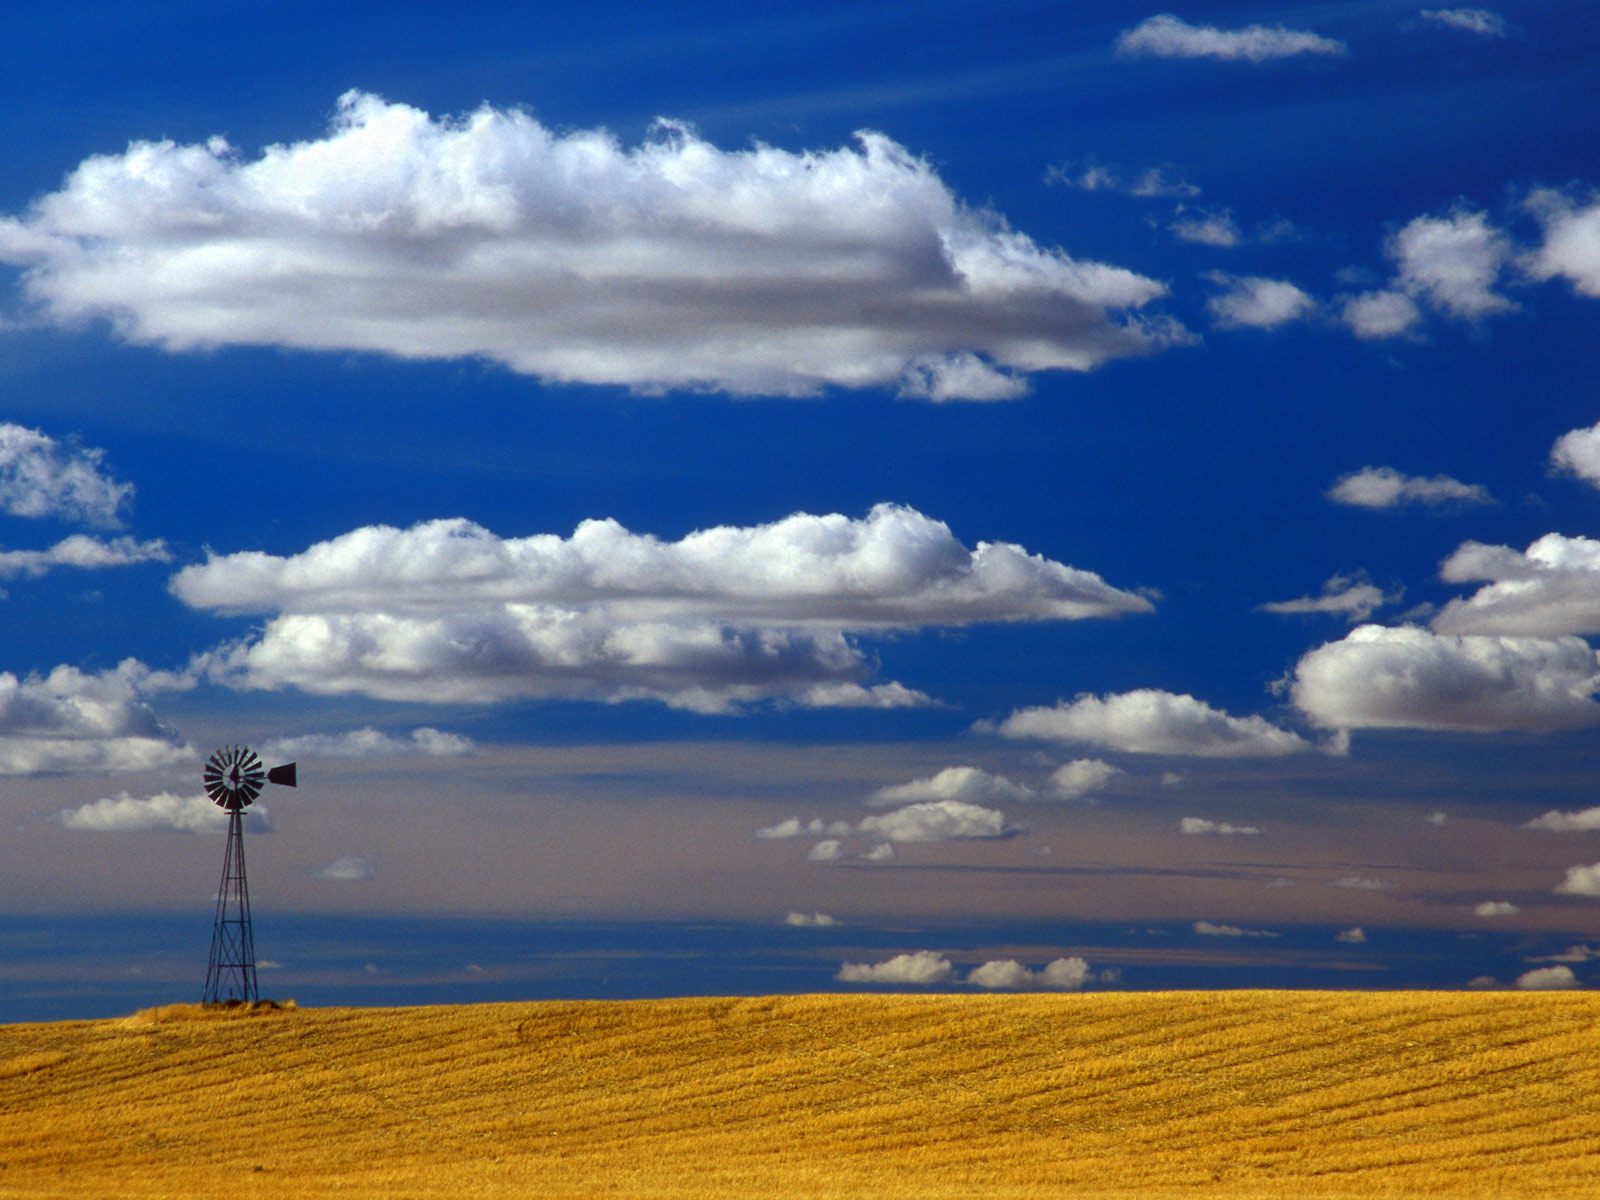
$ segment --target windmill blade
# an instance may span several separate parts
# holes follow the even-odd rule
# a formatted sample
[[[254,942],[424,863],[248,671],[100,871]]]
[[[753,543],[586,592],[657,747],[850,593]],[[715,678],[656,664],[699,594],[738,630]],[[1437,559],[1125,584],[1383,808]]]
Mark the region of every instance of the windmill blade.
[[[291,763],[271,768],[266,772],[266,778],[269,783],[293,788],[297,786],[297,763]]]

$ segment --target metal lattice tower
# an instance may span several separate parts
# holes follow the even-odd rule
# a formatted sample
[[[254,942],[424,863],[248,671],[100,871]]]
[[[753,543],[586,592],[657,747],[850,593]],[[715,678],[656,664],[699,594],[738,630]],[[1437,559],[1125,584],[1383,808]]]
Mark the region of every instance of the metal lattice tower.
[[[242,830],[242,807],[229,808],[229,824],[222,876],[217,899],[210,955],[202,1003],[209,1004],[236,1002],[256,1003],[259,999]]]
[[[245,746],[228,746],[216,752],[207,762],[204,774],[205,790],[212,800],[228,813],[228,832],[223,869],[216,904],[211,947],[202,1004],[255,1003],[259,1001],[254,944],[243,839],[243,811],[259,794],[265,782],[296,787],[296,764],[264,770],[260,758]]]

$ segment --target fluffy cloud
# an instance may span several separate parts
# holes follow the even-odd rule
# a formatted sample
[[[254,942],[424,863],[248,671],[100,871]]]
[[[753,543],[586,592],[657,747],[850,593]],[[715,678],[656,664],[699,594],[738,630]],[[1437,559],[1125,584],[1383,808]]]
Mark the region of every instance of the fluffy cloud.
[[[1405,334],[1422,320],[1421,311],[1413,300],[1402,292],[1385,289],[1350,297],[1344,300],[1339,317],[1357,337],[1373,340],[1387,339]]]
[[[1234,30],[1192,25],[1171,14],[1159,14],[1119,34],[1116,46],[1121,54],[1187,58],[1209,58],[1227,61],[1247,61],[1253,63],[1300,55],[1340,55],[1346,51],[1345,43],[1309,32],[1288,29],[1282,26],[1252,25]]]
[[[1312,297],[1292,283],[1258,276],[1239,276],[1211,271],[1206,278],[1223,289],[1207,301],[1207,309],[1215,326],[1224,329],[1251,328],[1269,330],[1306,318],[1315,310],[1316,302]]]
[[[842,843],[836,839],[828,839],[816,843],[807,854],[807,860],[817,862],[829,862],[839,860],[842,856]]]
[[[1130,172],[1118,168],[1095,164],[1078,167],[1068,162],[1050,167],[1046,174],[1046,181],[1088,192],[1107,192],[1141,198],[1195,197],[1202,191],[1170,167],[1160,166]]]
[[[1391,240],[1388,251],[1397,264],[1397,284],[1404,292],[1456,318],[1474,320],[1513,309],[1515,304],[1491,290],[1504,266],[1512,256],[1512,246],[1505,236],[1490,226],[1484,213],[1462,210],[1445,217],[1418,217],[1407,224]]]
[[[375,863],[369,858],[358,856],[342,856],[315,873],[318,879],[340,882],[359,882],[368,880],[374,877],[377,871]]]
[[[1525,823],[1524,828],[1553,832],[1591,832],[1600,831],[1600,807],[1593,807],[1575,812],[1550,811]]]
[[[286,759],[351,758],[402,755],[423,755],[433,757],[454,757],[469,754],[476,748],[471,739],[427,727],[415,728],[408,736],[398,737],[369,727],[338,734],[313,734],[275,740],[263,746],[262,752],[265,757]]]
[[[792,911],[785,916],[785,924],[790,927],[803,928],[827,928],[836,926],[838,922],[833,916],[819,912],[808,913]]]
[[[798,817],[790,817],[772,826],[762,828],[755,831],[755,837],[764,840],[783,840],[806,836],[816,837],[826,833],[836,836],[847,836],[854,830],[848,822],[826,822],[820,819],[814,819],[809,822],[801,822]]]
[[[1150,689],[1103,696],[1082,695],[1070,702],[1060,700],[1054,707],[1019,708],[997,726],[999,734],[1009,738],[1086,743],[1128,753],[1186,755],[1205,757],[1271,757],[1308,751],[1314,747],[1293,732],[1276,727],[1258,716],[1234,717],[1191,696]]]
[[[1569,196],[1549,189],[1532,192],[1525,205],[1544,225],[1544,236],[1541,244],[1523,263],[1523,269],[1534,279],[1544,280],[1564,277],[1581,296],[1600,297],[1600,199],[1592,196],[1581,206]]]
[[[1014,960],[993,960],[985,962],[968,973],[966,982],[991,990],[1078,990],[1092,979],[1089,964],[1081,957],[1073,956],[1054,959],[1036,972]]]
[[[113,797],[103,798],[76,808],[60,810],[55,819],[67,829],[98,832],[123,832],[174,831],[199,834],[225,832],[228,825],[228,814],[204,795],[180,796],[165,792],[145,798],[136,798],[124,791]],[[268,833],[272,827],[270,816],[264,805],[258,803],[245,810],[244,818],[249,827]]]
[[[1478,903],[1473,909],[1474,915],[1483,918],[1493,918],[1514,915],[1521,911],[1519,906],[1511,902],[1503,901],[1486,901]]]
[[[855,963],[842,964],[835,978],[843,982],[864,983],[929,985],[950,981],[954,976],[954,968],[946,958],[932,951],[917,951],[898,955],[877,964]]]
[[[1071,761],[1057,768],[1051,775],[1049,795],[1055,799],[1074,800],[1088,796],[1100,790],[1115,778],[1124,774],[1121,769],[1101,760],[1085,758]]]
[[[1577,988],[1581,985],[1570,967],[1560,965],[1533,969],[1519,976],[1515,982],[1515,987],[1526,990],[1552,990]]]
[[[647,142],[628,149],[605,130],[552,131],[524,111],[485,108],[450,120],[368,94],[347,92],[324,138],[270,148],[248,161],[218,137],[201,146],[137,141],[123,154],[92,157],[20,218],[0,218],[0,260],[23,266],[28,297],[56,322],[108,317],[125,339],[178,351],[233,344],[382,352],[408,358],[486,358],[549,381],[799,396],[830,388],[890,387],[932,399],[989,399],[1020,393],[1029,372],[1091,369],[1113,358],[1152,351],[1184,335],[1174,324],[1129,315],[1163,293],[1163,285],[1125,269],[1074,259],[959,201],[928,164],[880,133],[861,132],[855,146],[801,154],[763,145],[725,152],[678,123],[661,121]]]
[[[44,551],[18,550],[0,551],[0,579],[20,575],[39,577],[58,565],[83,569],[101,569],[154,561],[167,562],[172,556],[162,540],[139,541],[125,536],[107,541],[80,534],[70,536]]]
[[[1563,894],[1600,897],[1600,862],[1589,866],[1577,865],[1567,868],[1564,880],[1554,888],[1555,893]]]
[[[1444,475],[1428,477],[1408,476],[1392,468],[1369,466],[1341,477],[1324,495],[1338,503],[1373,509],[1385,509],[1409,505],[1432,507],[1489,504],[1492,498],[1484,487],[1465,483]]]
[[[1342,317],[1358,336],[1374,338],[1403,334],[1420,319],[1420,304],[1451,318],[1474,321],[1516,309],[1515,304],[1494,290],[1503,269],[1514,259],[1514,248],[1506,236],[1490,224],[1485,213],[1459,209],[1443,217],[1424,216],[1413,219],[1390,238],[1385,250],[1395,265],[1395,277],[1385,289],[1347,300]]]
[[[1513,730],[1542,731],[1578,728],[1600,723],[1600,707],[1592,698],[1600,683],[1600,665],[1593,650],[1576,636],[1553,639],[1436,634],[1419,628],[1366,625],[1305,654],[1294,669],[1292,700],[1316,725],[1336,729],[1393,728],[1481,731]]]
[[[1419,17],[1424,21],[1437,26],[1489,37],[1504,37],[1506,30],[1504,19],[1497,13],[1483,8],[1453,8],[1443,9],[1420,10]]]
[[[1452,600],[1434,619],[1431,625],[1440,632],[1521,635],[1544,637],[1600,632],[1600,540],[1549,533],[1520,553],[1508,547],[1466,542],[1441,564],[1440,577],[1451,582],[1488,581],[1487,585],[1468,598]]]
[[[1243,938],[1278,938],[1280,934],[1270,931],[1244,928],[1228,924],[1223,924],[1206,921],[1196,921],[1191,928],[1198,935],[1212,937]]]
[[[811,706],[886,707],[930,702],[903,685],[861,686],[871,665],[847,633],[996,621],[1075,619],[1151,611],[1149,602],[1085,572],[998,542],[965,547],[944,524],[908,508],[884,504],[863,519],[799,514],[764,526],[712,528],[670,543],[629,531],[613,520],[586,521],[567,539],[552,534],[505,540],[465,520],[432,521],[411,528],[365,527],[286,558],[252,552],[215,557],[177,573],[171,590],[189,606],[225,613],[275,612],[257,638],[218,651],[200,664],[217,680],[242,688],[296,687],[320,694],[363,694],[383,699],[485,703],[522,697],[655,698],[679,707],[717,712],[771,697]]]
[[[859,831],[877,835],[892,842],[928,842],[963,839],[989,839],[1006,837],[1018,831],[1008,824],[1002,812],[955,800],[940,800],[908,805],[890,812],[865,818],[858,825]]]
[[[1572,474],[1593,486],[1600,487],[1600,423],[1594,426],[1572,430],[1558,438],[1552,448],[1550,459],[1553,468]]]
[[[1180,241],[1220,248],[1234,248],[1244,240],[1242,232],[1228,210],[1207,212],[1192,212],[1178,216],[1167,228]],[[1221,273],[1214,273],[1209,279]]]
[[[1224,836],[1259,835],[1262,831],[1256,826],[1237,826],[1224,822],[1218,822],[1210,819],[1197,817],[1185,817],[1180,820],[1180,832],[1185,835],[1213,835]]]
[[[933,776],[879,789],[866,802],[874,806],[893,806],[921,802],[956,801],[971,804],[981,804],[1031,800],[1035,797],[1032,790],[1000,776],[991,774],[970,766],[944,768]]]
[[[19,775],[150,770],[192,759],[193,753],[160,724],[145,699],[146,692],[184,686],[184,681],[152,671],[131,658],[115,668],[98,673],[86,673],[68,665],[58,666],[46,675],[19,676],[0,671],[0,775]]]
[[[1377,608],[1399,599],[1399,594],[1387,594],[1364,578],[1335,575],[1326,582],[1319,596],[1263,604],[1258,606],[1260,611],[1283,615],[1331,614],[1341,616],[1353,623],[1366,620]]]
[[[1363,929],[1359,926],[1349,928],[1335,935],[1335,941],[1345,944],[1365,944],[1368,939]]]
[[[98,526],[120,525],[119,513],[133,495],[133,485],[118,482],[102,472],[103,451],[59,442],[38,430],[11,423],[0,423],[0,509],[22,517],[50,517]],[[4,239],[4,227],[0,224],[0,245]]]

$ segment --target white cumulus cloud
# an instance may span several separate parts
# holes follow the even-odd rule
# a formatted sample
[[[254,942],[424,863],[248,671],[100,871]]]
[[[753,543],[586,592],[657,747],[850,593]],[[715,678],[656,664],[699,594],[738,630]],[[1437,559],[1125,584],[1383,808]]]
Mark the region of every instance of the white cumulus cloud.
[[[1150,689],[1101,696],[1085,695],[1047,707],[1033,707],[1016,710],[996,727],[1007,738],[1084,743],[1129,753],[1222,757],[1271,757],[1308,751],[1314,748],[1308,741],[1257,716],[1234,717],[1191,696]]]
[[[1363,928],[1356,926],[1342,931],[1335,935],[1335,941],[1345,944],[1365,944],[1368,940]]]
[[[1573,895],[1600,897],[1600,863],[1589,865],[1577,865],[1567,868],[1564,879],[1554,889],[1555,893]]]
[[[1295,667],[1291,693],[1295,704],[1317,725],[1335,729],[1402,728],[1488,732],[1502,730],[1544,731],[1578,728],[1600,723],[1600,708],[1592,697],[1600,682],[1596,653],[1578,637],[1541,638],[1438,634],[1419,628],[1364,625],[1307,653]]]
[[[971,766],[943,768],[933,776],[882,788],[868,797],[866,803],[873,806],[896,806],[919,802],[956,801],[972,804],[983,804],[1034,799],[1033,791],[1002,776],[992,774]]]
[[[1515,987],[1525,990],[1552,990],[1576,988],[1582,986],[1571,968],[1563,965],[1536,968],[1517,977]]]
[[[1492,503],[1492,498],[1485,488],[1442,475],[1427,477],[1406,475],[1392,468],[1368,466],[1339,478],[1326,493],[1327,498],[1338,503],[1373,509],[1388,509],[1408,505],[1431,507],[1476,505]]]
[[[134,494],[132,485],[116,481],[103,471],[103,451],[58,441],[39,430],[12,423],[0,423],[0,508],[16,516],[35,518],[49,517],[96,526],[119,526],[120,512]],[[0,224],[0,246],[6,236]]]
[[[1452,319],[1474,321],[1515,310],[1516,304],[1495,290],[1503,271],[1512,264],[1517,252],[1508,237],[1489,222],[1486,213],[1458,208],[1445,216],[1417,216],[1389,238],[1384,249],[1396,268],[1391,282],[1383,289],[1346,300],[1341,317],[1359,337],[1378,338],[1402,335],[1421,320],[1421,305]]]
[[[880,504],[863,519],[799,514],[759,527],[714,527],[668,543],[604,519],[583,522],[569,539],[547,534],[507,540],[465,520],[437,520],[405,529],[364,527],[286,558],[253,552],[216,556],[176,574],[171,590],[192,607],[224,613],[272,613],[259,635],[211,654],[199,664],[222,683],[243,688],[297,687],[318,694],[362,694],[382,699],[485,703],[518,698],[559,696],[613,700],[648,698],[699,711],[725,711],[766,698],[813,706],[892,707],[931,702],[903,685],[862,686],[871,664],[850,635],[899,628],[1100,617],[1152,611],[1147,599],[1111,586],[1098,576],[1000,542],[963,546],[944,524],[903,506]]]
[[[1473,911],[1476,916],[1483,918],[1493,918],[1514,915],[1521,911],[1519,906],[1508,901],[1483,901],[1474,906]]]
[[[151,670],[131,658],[115,668],[92,674],[64,664],[43,675],[18,676],[0,671],[0,775],[68,774],[150,770],[189,760],[194,752],[159,722],[145,698],[149,692],[186,686],[187,681]]]
[[[1071,761],[1055,769],[1051,775],[1048,796],[1056,799],[1075,800],[1089,796],[1099,791],[1112,781],[1125,773],[1120,768],[1098,759],[1085,758]]]
[[[1518,635],[1549,637],[1600,632],[1600,540],[1552,533],[1535,540],[1523,553],[1509,547],[1466,542],[1442,563],[1439,575],[1448,582],[1488,581],[1469,598],[1452,600],[1433,618],[1432,626],[1440,632]]]
[[[893,811],[864,818],[857,827],[861,832],[873,834],[892,842],[929,842],[964,839],[989,839],[1005,837],[1017,832],[1001,812],[978,805],[955,800],[939,800],[911,804]]]
[[[124,790],[116,796],[104,798],[78,807],[59,811],[55,820],[68,829],[97,832],[129,832],[174,831],[199,834],[225,832],[228,826],[228,814],[204,795],[181,796],[165,792],[138,799]],[[257,803],[243,811],[246,825],[267,833],[273,826],[265,805]]]
[[[1244,235],[1228,210],[1215,211],[1196,211],[1182,212],[1167,228],[1180,241],[1220,248],[1232,248],[1241,244]]]
[[[1087,960],[1077,956],[1056,958],[1037,970],[1033,970],[1014,960],[993,960],[985,962],[968,973],[966,982],[991,990],[1078,990],[1093,978]]]
[[[765,145],[723,151],[680,122],[660,121],[646,142],[629,148],[604,129],[553,131],[524,111],[483,107],[463,117],[437,119],[414,107],[351,90],[325,136],[243,156],[217,137],[202,145],[149,140],[87,160],[19,217],[0,218],[0,259],[24,267],[27,295],[45,316],[63,323],[106,317],[124,339],[180,352],[225,344],[372,351],[416,359],[485,358],[549,381],[795,396],[830,388],[890,387],[932,399],[991,399],[1024,391],[1024,376],[1042,370],[1089,370],[1113,358],[1152,351],[1184,336],[1170,321],[1140,319],[1136,312],[1165,291],[1160,283],[1119,267],[1074,259],[956,197],[928,163],[879,133],[861,132],[854,146],[800,153]]]
[[[1550,458],[1552,467],[1557,470],[1571,474],[1596,487],[1600,487],[1600,423],[1593,426],[1572,430],[1562,435],[1553,445]]]
[[[280,739],[266,743],[261,752],[265,757],[282,759],[361,758],[381,756],[420,755],[432,757],[457,757],[472,753],[476,746],[471,739],[428,727],[417,727],[407,736],[397,736],[368,727],[336,734],[310,734]]]
[[[842,856],[842,843],[836,839],[828,839],[820,841],[813,845],[807,856],[807,861],[822,862],[838,861]]]
[[[1346,49],[1345,43],[1312,32],[1288,29],[1282,26],[1251,25],[1240,29],[1223,29],[1211,26],[1191,25],[1173,14],[1159,14],[1120,34],[1116,44],[1120,54],[1162,57],[1201,58],[1255,63],[1301,55],[1342,55]]]
[[[1524,828],[1553,832],[1593,832],[1600,831],[1600,807],[1592,807],[1587,809],[1571,812],[1552,810],[1525,823]]]
[[[1224,329],[1252,328],[1270,330],[1308,317],[1316,309],[1316,300],[1291,282],[1258,276],[1240,276],[1219,272],[1211,272],[1205,277],[1222,289],[1207,301],[1207,309],[1215,326]]]
[[[954,976],[954,968],[948,959],[935,952],[925,950],[900,954],[876,964],[858,963],[843,963],[835,977],[841,982],[928,985],[950,981]]]
[[[1591,195],[1582,204],[1562,192],[1542,188],[1530,194],[1525,205],[1543,224],[1543,242],[1523,262],[1523,269],[1535,280],[1564,277],[1579,295],[1600,298],[1600,197]]]

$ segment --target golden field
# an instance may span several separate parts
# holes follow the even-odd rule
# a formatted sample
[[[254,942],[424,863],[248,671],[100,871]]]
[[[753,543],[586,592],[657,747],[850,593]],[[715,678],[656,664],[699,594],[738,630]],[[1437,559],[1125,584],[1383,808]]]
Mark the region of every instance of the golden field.
[[[183,1005],[117,1020],[0,1026],[0,1196],[521,1197],[1285,1197],[1600,1196],[1600,996],[1581,993],[1336,993],[1214,992],[1003,996],[828,996],[216,1012]]]

